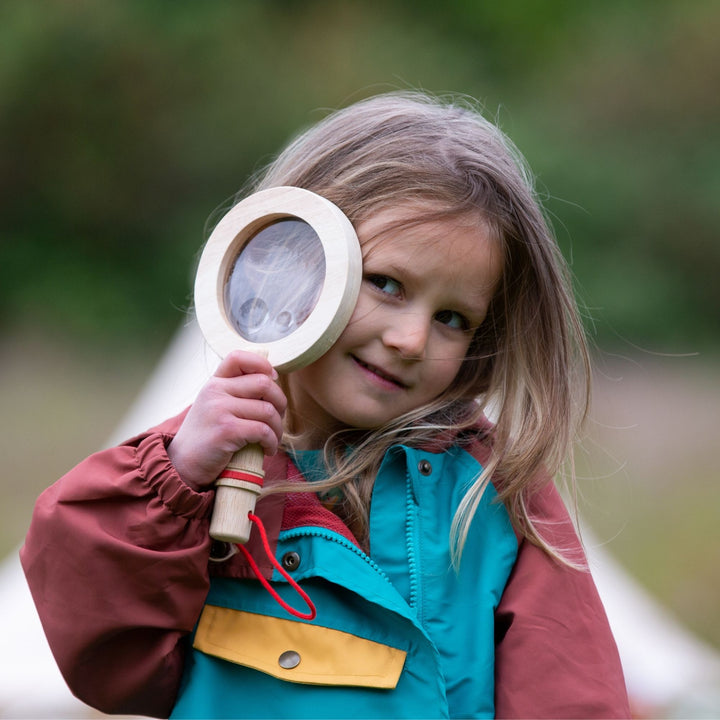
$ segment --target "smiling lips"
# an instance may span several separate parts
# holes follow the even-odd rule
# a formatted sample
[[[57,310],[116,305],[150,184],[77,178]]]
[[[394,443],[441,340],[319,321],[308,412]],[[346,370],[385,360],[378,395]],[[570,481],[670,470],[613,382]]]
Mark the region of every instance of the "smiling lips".
[[[407,389],[409,386],[397,377],[390,374],[378,367],[365,362],[353,355],[352,358],[362,368],[384,381],[402,389]]]

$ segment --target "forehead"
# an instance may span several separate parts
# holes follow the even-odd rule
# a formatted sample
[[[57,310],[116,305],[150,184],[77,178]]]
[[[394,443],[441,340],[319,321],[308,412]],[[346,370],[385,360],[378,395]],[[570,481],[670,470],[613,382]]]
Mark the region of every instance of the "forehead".
[[[442,214],[442,210],[436,210],[426,205],[408,204],[397,208],[383,209],[361,220],[356,225],[357,235],[362,248],[363,258],[370,258],[380,252],[384,254],[415,252],[430,256],[455,251],[470,258],[474,255],[497,256],[498,262],[502,256],[501,244],[490,225],[481,213],[469,213],[455,216]]]
[[[374,246],[390,238],[396,237],[401,234],[427,237],[454,234],[459,231],[466,233],[477,231],[479,239],[490,240],[493,235],[490,224],[482,213],[470,211],[454,214],[441,204],[416,200],[411,200],[392,205],[382,207],[359,218],[355,223],[361,244]]]

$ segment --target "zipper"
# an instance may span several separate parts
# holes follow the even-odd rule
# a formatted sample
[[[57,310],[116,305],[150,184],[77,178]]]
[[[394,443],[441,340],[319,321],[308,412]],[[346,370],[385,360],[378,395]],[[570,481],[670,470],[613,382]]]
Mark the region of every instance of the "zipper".
[[[415,510],[414,495],[412,485],[412,478],[407,460],[406,461],[406,517],[405,521],[406,543],[406,554],[408,562],[409,586],[409,594],[408,603],[418,616],[418,619],[421,623],[421,609],[418,602],[419,582],[418,563],[416,553],[418,545],[416,535],[416,528],[417,514]]]

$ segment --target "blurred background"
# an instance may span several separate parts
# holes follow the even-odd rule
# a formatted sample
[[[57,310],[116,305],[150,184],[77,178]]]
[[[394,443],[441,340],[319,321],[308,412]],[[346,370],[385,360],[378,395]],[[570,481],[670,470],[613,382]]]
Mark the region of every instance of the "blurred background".
[[[0,7],[0,388],[2,400],[0,558],[16,551],[25,533],[35,496],[71,466],[106,443],[187,314],[196,260],[210,217],[296,133],[334,109],[378,92],[404,88],[475,96],[526,156],[576,280],[596,360],[596,400],[578,458],[581,509],[595,539],[701,641],[720,648],[720,486],[715,455],[720,427],[720,4],[715,0],[506,0],[499,2],[400,0],[358,3],[344,0],[174,0],[3,0]]]

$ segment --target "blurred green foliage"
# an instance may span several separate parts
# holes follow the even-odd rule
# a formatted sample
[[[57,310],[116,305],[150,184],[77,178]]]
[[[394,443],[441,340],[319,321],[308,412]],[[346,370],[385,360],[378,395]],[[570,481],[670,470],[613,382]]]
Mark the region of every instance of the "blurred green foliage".
[[[710,0],[597,0],[505,0],[501,2],[403,0],[358,3],[347,0],[4,0],[0,8],[0,322],[6,330],[18,324],[60,329],[79,338],[121,338],[128,343],[164,343],[189,306],[195,258],[205,236],[205,221],[297,131],[321,118],[327,110],[384,90],[412,88],[468,94],[479,99],[529,159],[561,244],[572,264],[597,342],[605,348],[639,346],[677,353],[716,348],[720,301],[720,171],[720,3]]]

